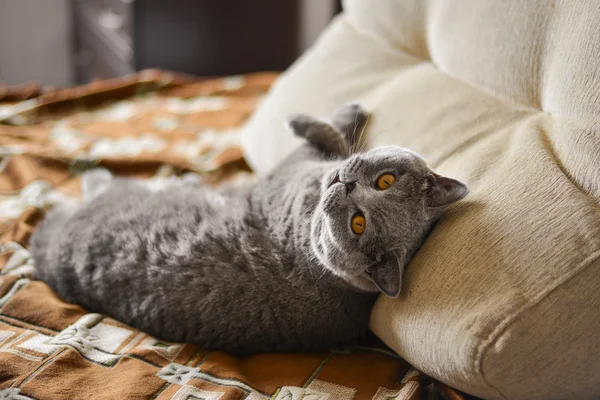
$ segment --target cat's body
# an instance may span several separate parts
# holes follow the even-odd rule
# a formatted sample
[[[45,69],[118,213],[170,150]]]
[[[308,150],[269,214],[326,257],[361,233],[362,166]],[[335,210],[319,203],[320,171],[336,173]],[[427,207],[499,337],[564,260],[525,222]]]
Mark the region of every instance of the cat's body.
[[[346,201],[332,195],[340,180],[338,176],[351,174],[347,161],[317,146],[306,145],[287,158],[275,171],[252,186],[226,192],[191,184],[178,184],[154,192],[136,181],[114,179],[107,189],[74,210],[55,210],[32,238],[32,250],[40,278],[49,284],[66,300],[80,304],[92,311],[104,313],[167,341],[195,343],[239,354],[267,351],[302,351],[325,350],[333,346],[355,344],[366,333],[370,310],[376,298],[376,287],[387,284],[372,285],[364,270],[349,279],[337,265],[346,263],[345,257],[321,246],[328,246],[326,235],[335,235],[336,228],[323,223],[330,218],[328,209],[334,201]],[[400,272],[436,218],[437,214],[417,228],[397,265]],[[390,258],[381,253],[368,259],[380,261]]]

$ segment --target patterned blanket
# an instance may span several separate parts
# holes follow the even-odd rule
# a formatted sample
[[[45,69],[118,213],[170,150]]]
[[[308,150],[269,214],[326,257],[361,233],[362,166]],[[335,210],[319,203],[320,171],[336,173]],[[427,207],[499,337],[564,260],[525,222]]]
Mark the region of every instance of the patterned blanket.
[[[49,91],[30,85],[20,89],[0,88],[0,399],[152,399],[259,400],[271,398],[281,400],[306,400],[463,399],[467,397],[411,368],[406,362],[373,339],[360,348],[345,349],[327,354],[263,354],[241,358],[191,345],[163,342],[108,317],[88,312],[80,306],[63,302],[46,284],[35,280],[35,269],[27,248],[29,237],[47,210],[58,204],[75,204],[80,196],[80,172],[102,165],[117,174],[149,179],[168,179],[186,172],[196,172],[209,183],[216,184],[233,179],[247,179],[252,175],[243,160],[239,144],[241,127],[276,77],[273,73],[204,80],[157,71],[144,71],[129,77],[92,83],[83,87]]]

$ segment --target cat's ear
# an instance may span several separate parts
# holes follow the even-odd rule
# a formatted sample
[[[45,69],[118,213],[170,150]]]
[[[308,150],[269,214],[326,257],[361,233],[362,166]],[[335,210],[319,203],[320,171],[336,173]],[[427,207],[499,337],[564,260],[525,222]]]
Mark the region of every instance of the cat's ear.
[[[427,202],[427,206],[431,208],[444,207],[464,198],[468,193],[468,189],[466,185],[454,179],[444,177],[434,173],[429,173],[428,178],[429,182],[429,186]]]
[[[395,298],[399,296],[401,290],[403,270],[404,270],[404,257],[396,251],[385,254],[381,262],[371,269],[369,273],[372,280],[379,290],[386,295],[390,297]]]

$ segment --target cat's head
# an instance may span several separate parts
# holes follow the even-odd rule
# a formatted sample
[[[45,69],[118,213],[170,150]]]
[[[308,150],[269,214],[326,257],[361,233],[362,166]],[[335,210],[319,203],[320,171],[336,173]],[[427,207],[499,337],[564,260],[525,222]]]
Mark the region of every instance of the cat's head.
[[[376,148],[364,153],[353,155],[323,177],[321,187],[322,195],[312,221],[311,234],[312,249],[321,262],[330,270],[355,286],[368,291],[380,291],[395,298],[400,292],[404,267],[422,243],[433,225],[449,205],[465,197],[468,191],[465,185],[455,180],[437,175],[428,168],[424,160],[416,153],[400,147],[392,146]]]

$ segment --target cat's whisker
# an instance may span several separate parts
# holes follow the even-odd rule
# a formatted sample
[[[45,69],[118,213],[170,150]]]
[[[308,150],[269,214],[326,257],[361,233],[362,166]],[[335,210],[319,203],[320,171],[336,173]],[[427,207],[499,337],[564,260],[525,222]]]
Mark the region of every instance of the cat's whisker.
[[[330,271],[326,268],[322,268],[322,272],[321,273],[318,277],[315,282],[316,283],[320,282],[329,272]],[[317,260],[318,262],[318,259]]]
[[[362,142],[363,136],[367,126],[370,119],[371,114],[367,114],[366,120],[364,122],[360,133],[358,138],[354,138],[353,141],[354,142],[352,145],[354,148],[354,152],[351,152],[351,154],[356,154],[356,149],[357,151],[358,146],[363,146]],[[360,152],[363,152],[361,151],[365,149],[360,149],[359,153]]]
[[[358,127],[358,113],[355,113],[354,118],[354,126],[351,132],[347,132],[346,138],[347,136],[347,141],[351,144],[354,142],[355,138],[356,131]]]
[[[342,150],[344,146],[343,145],[343,138],[339,136],[341,135],[336,134],[336,138],[338,142],[338,147],[341,151]],[[334,159],[337,158],[337,155],[332,155],[333,160]]]

